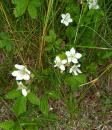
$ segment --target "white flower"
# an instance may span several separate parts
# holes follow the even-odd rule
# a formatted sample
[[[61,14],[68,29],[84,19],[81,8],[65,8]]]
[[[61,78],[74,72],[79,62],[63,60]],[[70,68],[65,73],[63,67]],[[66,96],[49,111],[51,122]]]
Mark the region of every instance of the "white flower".
[[[70,51],[66,51],[65,55],[66,54],[67,55],[68,63],[73,62],[74,63],[78,63],[78,59],[80,59],[82,55],[81,54],[76,52],[74,48],[71,48]]]
[[[21,82],[17,82],[18,87],[19,88],[17,89],[22,91],[22,95],[26,97],[28,93],[26,86]]]
[[[77,65],[73,65],[70,69],[69,73],[73,73],[74,75],[78,75],[78,73],[82,73],[80,69],[79,70],[80,64]]]
[[[99,6],[97,0],[87,0],[89,8],[90,9],[99,9]]]
[[[67,60],[66,59],[62,60],[61,60],[59,56],[56,56],[54,63],[55,62],[54,68],[55,67],[57,67],[61,69],[61,73],[62,72],[65,70],[65,66],[64,66],[67,62]]]
[[[15,78],[16,76],[16,80],[29,80],[30,79],[30,75],[31,73],[25,66],[16,64],[15,67],[17,70],[13,71],[12,74]]]
[[[66,27],[67,25],[68,27],[69,23],[73,22],[72,18],[71,18],[69,13],[65,13],[67,14],[62,14],[61,16],[62,18],[61,23],[65,24]]]

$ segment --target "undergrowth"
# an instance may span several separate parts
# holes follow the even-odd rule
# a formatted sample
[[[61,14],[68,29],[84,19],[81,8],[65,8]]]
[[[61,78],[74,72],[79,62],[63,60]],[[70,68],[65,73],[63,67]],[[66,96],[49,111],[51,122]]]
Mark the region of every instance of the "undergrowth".
[[[111,69],[112,71],[112,26],[111,22],[112,16],[112,1],[106,0],[98,1],[98,9],[91,9],[87,1],[85,0],[42,0],[1,0],[0,3],[0,113],[0,121],[1,119],[0,128],[7,130],[73,130],[111,130],[111,118],[110,116],[112,104],[111,100],[112,74]],[[13,72],[20,71],[16,65],[22,65],[27,73],[29,77],[25,78],[23,73],[23,78],[15,75]],[[70,59],[68,58],[71,48],[76,51],[75,56]],[[65,23],[63,17],[69,13],[71,22]],[[65,63],[58,64],[56,57],[58,57],[58,63],[60,59],[60,62],[65,59]],[[70,67],[74,64],[76,68],[73,71]],[[80,71],[77,65],[77,64],[80,64]],[[19,82],[16,77],[21,78]],[[75,57],[77,52],[78,57]]]

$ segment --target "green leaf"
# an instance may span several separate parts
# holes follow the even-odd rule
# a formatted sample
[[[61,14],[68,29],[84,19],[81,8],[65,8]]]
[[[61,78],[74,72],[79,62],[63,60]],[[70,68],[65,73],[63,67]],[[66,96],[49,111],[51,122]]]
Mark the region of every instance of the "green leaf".
[[[13,129],[16,130],[22,130],[22,129],[19,122],[15,122]]]
[[[27,129],[28,130],[38,130],[38,127],[29,126]]]
[[[32,19],[35,19],[37,16],[37,10],[40,5],[40,1],[38,0],[30,0],[29,3],[28,8],[28,12]]]
[[[54,90],[56,91],[52,91],[48,93],[50,95],[48,96],[54,99],[57,100],[61,98],[61,95],[58,91]]]
[[[11,51],[13,46],[11,45],[13,45],[11,40],[8,34],[6,33],[1,32],[0,35],[0,48],[2,49],[3,48],[7,51]]]
[[[40,101],[39,106],[40,109],[43,114],[48,115],[49,108],[48,103],[48,98],[49,97],[45,96],[43,97],[42,97]]]
[[[112,57],[112,51],[103,51],[105,52],[101,51],[103,52],[98,53],[99,59],[107,59]]]
[[[37,17],[38,9],[40,6],[40,0],[13,0],[13,4],[15,5],[14,13],[15,17],[18,17],[23,15],[28,8],[28,12],[31,17],[31,18],[35,19]]]
[[[3,122],[0,123],[0,128],[7,130],[11,129],[14,125],[14,122],[11,120]]]
[[[65,35],[72,39],[73,38],[75,37],[76,32],[76,28],[72,27],[68,27],[65,33]]]
[[[30,92],[27,97],[28,97],[28,99],[31,103],[35,105],[39,105],[39,100],[35,94]]]
[[[56,38],[56,34],[55,33],[52,29],[51,31],[50,29],[49,34],[48,36],[45,36],[45,40],[49,43],[55,42]]]
[[[90,64],[86,67],[86,68],[88,72],[92,74],[96,74],[97,72],[97,64],[93,63],[92,63]]]
[[[12,90],[5,95],[5,98],[8,99],[14,99],[20,96],[21,94],[21,92],[19,90],[15,89]]]
[[[70,86],[71,86],[72,89],[75,90],[79,89],[79,86],[82,84],[86,83],[86,76],[83,74],[80,75],[68,77],[65,79],[65,83]]]
[[[69,111],[72,115],[77,113],[78,112],[77,107],[77,102],[76,98],[75,98],[71,96],[68,98],[69,99],[65,101],[66,104]]]
[[[29,0],[13,0],[13,4],[15,4],[14,14],[16,18],[17,17],[22,16],[26,10],[28,5]]]
[[[55,113],[49,113],[48,115],[45,115],[42,117],[43,118],[42,121],[44,121],[45,123],[47,123],[47,121],[50,121],[50,122],[55,122],[57,118],[57,115]],[[41,117],[40,118],[41,118]]]
[[[19,96],[15,103],[13,107],[13,109],[14,113],[18,116],[25,112],[26,112],[26,97],[21,96],[20,98]]]
[[[54,43],[54,47],[57,49],[60,49],[61,44],[62,40],[61,39],[57,39]]]

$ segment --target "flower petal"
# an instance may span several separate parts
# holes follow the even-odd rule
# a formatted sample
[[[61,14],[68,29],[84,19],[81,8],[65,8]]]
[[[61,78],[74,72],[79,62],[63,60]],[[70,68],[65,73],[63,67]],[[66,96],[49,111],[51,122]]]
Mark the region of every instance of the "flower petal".
[[[89,9],[92,9],[93,7],[93,5],[91,4],[89,4]]]
[[[96,4],[95,9],[99,9],[99,5],[97,5]]]
[[[68,21],[64,21],[64,23],[67,27],[69,24],[69,22]]]
[[[75,71],[73,71],[74,75],[78,75],[79,74]]]
[[[72,60],[69,56],[68,59],[69,64]]]
[[[54,67],[57,67],[57,65],[54,65]]]
[[[82,65],[79,64],[75,67],[80,67]]]
[[[72,73],[73,69],[71,68],[70,67],[69,73]]]
[[[66,13],[66,19],[68,20],[70,17],[70,13]]]
[[[75,49],[73,48],[70,49],[71,54],[75,54]]]
[[[64,23],[64,19],[63,20],[62,18],[61,23]]]
[[[55,60],[56,62],[60,62],[61,60],[59,56],[56,56]]]
[[[79,53],[76,53],[75,56],[77,59],[81,58],[83,56]]]
[[[24,80],[29,80],[30,78],[31,77],[27,74],[26,73],[23,77]]]
[[[31,73],[26,67],[25,70],[28,74],[32,74]]]
[[[77,72],[80,73],[82,73],[81,70],[77,68]]]
[[[17,64],[15,64],[15,68],[19,69],[20,70],[24,69],[25,67],[25,66]]]
[[[66,17],[66,15],[65,14],[61,14],[61,16],[64,20]]]
[[[27,95],[27,90],[26,89],[22,89],[22,95],[26,97]]]
[[[72,61],[74,63],[78,63],[78,60],[75,58],[73,58]]]
[[[62,64],[59,68],[63,71],[65,70],[65,66],[63,65]]]
[[[17,76],[20,74],[20,71],[16,70],[18,71],[13,71],[12,74],[12,76],[16,77]]]
[[[71,54],[70,51],[66,51],[65,53],[67,56],[68,58]]]
[[[73,21],[70,17],[68,20],[69,23],[73,22]]]
[[[67,62],[67,60],[62,60],[62,64],[66,64]]]
[[[23,80],[23,76],[21,75],[20,75],[16,77],[16,80]]]

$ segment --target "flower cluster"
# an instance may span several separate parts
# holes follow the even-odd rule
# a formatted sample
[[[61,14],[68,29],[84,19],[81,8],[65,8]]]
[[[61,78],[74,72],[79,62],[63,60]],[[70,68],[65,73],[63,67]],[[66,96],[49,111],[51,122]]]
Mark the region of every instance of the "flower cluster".
[[[87,2],[90,10],[91,9],[99,9],[99,6],[97,0],[87,0]]]
[[[61,71],[61,74],[64,70],[65,71],[66,66],[69,66],[70,67],[69,72],[69,73],[73,73],[75,75],[79,75],[77,74],[82,73],[79,68],[80,67],[79,60],[82,56],[80,53],[76,52],[77,51],[73,48],[71,48],[70,51],[66,51],[65,54],[66,58],[64,59],[62,59],[58,56],[57,55],[54,61],[55,63],[54,67],[58,67]]]
[[[15,65],[15,69],[17,69],[12,72],[12,76],[16,77],[17,84],[18,86],[18,90],[21,90],[22,91],[22,95],[24,96],[28,96],[27,95],[29,91],[25,85],[23,84],[22,80],[26,81],[30,80],[30,78],[31,72],[26,68],[27,67],[22,65],[16,64]]]

